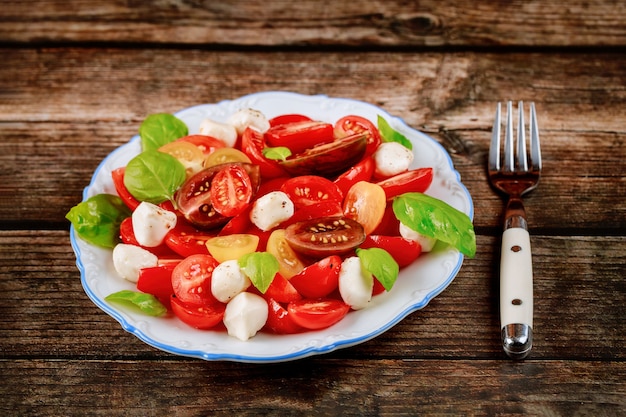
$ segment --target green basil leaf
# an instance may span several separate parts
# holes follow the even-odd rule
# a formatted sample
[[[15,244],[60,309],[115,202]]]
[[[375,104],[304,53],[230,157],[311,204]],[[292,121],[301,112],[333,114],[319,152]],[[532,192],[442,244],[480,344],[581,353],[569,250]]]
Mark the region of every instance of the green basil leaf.
[[[476,252],[476,238],[472,222],[466,214],[456,209],[439,199],[420,193],[406,193],[395,198],[393,202],[393,210],[398,220],[416,232],[431,237],[449,244],[457,249],[462,253],[470,257],[474,256]]]
[[[381,248],[371,248],[367,249],[357,248],[356,253],[360,260],[362,267],[371,273],[382,284],[386,291],[390,291],[397,279],[399,272],[399,265],[387,251]]]
[[[139,133],[143,150],[155,150],[166,144],[182,137],[188,135],[188,128],[184,122],[171,114],[165,113],[151,114],[143,121],[139,129]]]
[[[268,159],[275,160],[280,160],[285,161],[292,153],[290,149],[286,147],[265,147],[262,152],[264,156]]]
[[[277,259],[271,254],[267,252],[252,252],[244,255],[238,259],[238,265],[249,278],[254,286],[263,294],[267,291],[280,267]]]
[[[388,123],[382,116],[378,115],[377,121],[379,132],[380,132],[384,142],[397,142],[401,144],[410,150],[414,149],[412,143],[403,135],[399,132],[393,129]]]
[[[122,304],[123,305],[137,307],[142,312],[151,316],[162,316],[167,312],[167,308],[154,296],[151,294],[127,290],[122,290],[104,297],[106,301]]]
[[[126,167],[124,177],[124,184],[128,190],[136,199],[157,204],[172,198],[177,189],[183,184],[186,178],[186,171],[184,166],[174,156],[154,150],[150,150],[141,153],[130,160]]]
[[[82,202],[75,206],[66,214],[66,218],[71,222],[78,236],[89,243],[98,246],[108,248],[113,248],[119,241],[119,228],[122,221],[131,215],[131,211],[118,196],[110,194],[98,194]]]

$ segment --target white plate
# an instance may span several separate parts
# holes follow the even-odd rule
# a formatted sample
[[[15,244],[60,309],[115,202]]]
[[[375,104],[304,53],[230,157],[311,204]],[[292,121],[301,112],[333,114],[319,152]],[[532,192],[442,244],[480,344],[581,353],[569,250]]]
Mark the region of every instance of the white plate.
[[[350,313],[339,323],[327,329],[292,335],[276,335],[261,333],[245,342],[229,336],[224,332],[195,330],[172,316],[158,318],[133,313],[103,300],[108,294],[125,289],[135,289],[134,285],[118,277],[113,269],[111,251],[92,246],[78,238],[71,228],[71,243],[77,257],[77,263],[85,292],[96,305],[121,323],[122,327],[149,345],[170,353],[209,360],[226,360],[257,363],[288,361],[352,346],[369,340],[388,330],[409,314],[424,307],[450,284],[462,266],[463,256],[457,250],[438,244],[433,252],[421,256],[416,262],[402,270],[392,291],[375,296],[368,308]],[[301,113],[313,118],[333,123],[343,116],[351,114],[360,115],[376,123],[377,115],[384,117],[392,127],[402,133],[413,142],[415,157],[413,167],[434,167],[434,181],[426,193],[443,200],[473,218],[473,206],[470,194],[462,184],[448,154],[435,140],[407,126],[403,121],[368,103],[324,96],[308,96],[286,92],[263,92],[216,104],[199,105],[180,111],[176,115],[188,125],[190,133],[197,133],[201,120],[207,117],[221,122],[240,108],[253,108],[261,111],[269,118],[282,114]],[[123,166],[140,151],[139,137],[135,136],[126,144],[115,150],[99,165],[83,195],[84,200],[98,193],[116,193],[110,176],[113,169]]]

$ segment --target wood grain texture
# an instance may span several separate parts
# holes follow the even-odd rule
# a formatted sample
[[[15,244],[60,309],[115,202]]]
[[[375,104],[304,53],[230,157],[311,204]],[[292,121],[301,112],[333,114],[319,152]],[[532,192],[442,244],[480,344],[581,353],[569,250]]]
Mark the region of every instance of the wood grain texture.
[[[153,416],[250,415],[477,415],[626,416],[625,322],[626,184],[626,4],[607,0],[478,2],[445,0],[405,1],[215,1],[177,0],[134,1],[4,1],[0,7],[0,334],[0,411],[10,416],[87,415]],[[213,103],[271,89],[368,101],[434,138],[447,150],[473,198],[478,248],[475,259],[466,259],[458,275],[443,293],[373,341],[295,362],[259,365],[205,361],[170,355],[142,342],[93,304],[83,290],[64,216],[80,199],[92,173],[105,156],[134,136],[148,113],[173,112],[196,104]],[[508,361],[500,347],[497,280],[503,199],[488,186],[485,169],[495,102],[511,99],[536,102],[545,168],[540,185],[526,200],[534,258],[535,338],[532,355],[525,362]]]
[[[355,0],[348,2],[306,0],[302,1],[234,1],[224,2],[202,1],[122,1],[94,2],[83,0],[4,2],[0,30],[0,42],[102,42],[210,45],[265,46],[385,46],[472,46],[624,46],[626,35],[623,23],[626,19],[626,7],[619,1],[577,0],[566,3],[559,1],[523,1],[501,2],[443,1],[431,0],[416,2],[398,0],[390,1]]]

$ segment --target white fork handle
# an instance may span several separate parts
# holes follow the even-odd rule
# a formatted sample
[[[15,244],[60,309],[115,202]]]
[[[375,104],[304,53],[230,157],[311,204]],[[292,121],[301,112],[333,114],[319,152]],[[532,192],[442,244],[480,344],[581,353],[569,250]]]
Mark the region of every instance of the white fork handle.
[[[513,359],[524,359],[530,351],[532,346],[533,304],[533,276],[530,237],[528,231],[523,228],[515,227],[504,231],[502,241],[500,276],[500,312],[503,349]]]

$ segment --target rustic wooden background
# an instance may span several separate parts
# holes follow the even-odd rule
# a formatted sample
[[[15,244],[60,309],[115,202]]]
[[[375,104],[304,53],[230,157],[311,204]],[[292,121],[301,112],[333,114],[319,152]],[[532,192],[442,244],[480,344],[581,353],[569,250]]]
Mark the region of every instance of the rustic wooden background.
[[[0,382],[0,409],[8,415],[278,415],[317,414],[366,415],[397,414],[618,416],[626,414],[625,284],[626,260],[626,3],[615,1],[516,1],[504,2],[438,1],[227,1],[3,1],[0,5]],[[474,199],[478,251],[443,294],[380,337],[355,347],[291,363],[263,365],[200,361],[166,354],[142,343],[89,301],[82,289],[64,215],[78,201],[96,166],[109,152],[128,141],[148,113],[175,111],[198,103],[211,103],[269,89],[358,99],[376,104],[444,144]],[[497,271],[502,200],[486,183],[485,166],[495,102],[510,99],[537,103],[545,170],[539,188],[526,200],[534,254],[535,282],[535,347],[529,360],[515,364],[502,353],[499,340]]]

